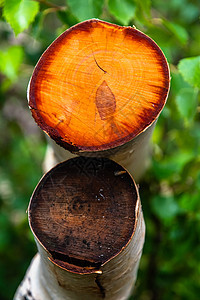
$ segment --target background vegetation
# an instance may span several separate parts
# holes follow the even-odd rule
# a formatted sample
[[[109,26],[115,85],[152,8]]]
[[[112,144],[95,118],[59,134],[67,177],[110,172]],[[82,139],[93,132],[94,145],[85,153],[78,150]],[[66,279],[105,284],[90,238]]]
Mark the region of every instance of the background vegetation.
[[[147,230],[145,245],[136,287],[134,293],[134,299],[146,300],[167,299],[198,299],[200,294],[200,156],[200,130],[199,115],[200,109],[198,105],[200,84],[200,25],[199,20],[200,4],[199,0],[170,0],[166,1],[152,0],[48,0],[33,1],[29,0],[0,0],[1,11],[0,22],[0,82],[0,135],[0,243],[0,300],[11,299],[36,251],[36,247],[28,225],[26,211],[31,194],[42,174],[42,163],[46,147],[46,142],[44,136],[34,123],[27,106],[26,89],[34,66],[42,53],[51,42],[66,29],[80,21],[95,17],[122,25],[134,25],[154,39],[163,50],[169,62],[171,71],[171,89],[167,104],[158,121],[153,138],[153,154],[151,167],[140,184],[140,190]]]

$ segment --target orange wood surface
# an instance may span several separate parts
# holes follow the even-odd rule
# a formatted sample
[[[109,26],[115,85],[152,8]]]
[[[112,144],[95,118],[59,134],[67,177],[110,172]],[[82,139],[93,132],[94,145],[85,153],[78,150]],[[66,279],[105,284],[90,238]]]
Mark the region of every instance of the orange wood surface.
[[[122,27],[102,21],[93,19],[78,24],[64,32],[61,36],[57,38],[43,54],[36,67],[30,82],[28,94],[32,114],[39,126],[60,145],[67,149],[79,151],[93,151],[104,150],[118,146],[132,139],[147,128],[158,116],[165,104],[169,88],[169,71],[167,62],[162,52],[155,42],[141,32],[131,27]]]

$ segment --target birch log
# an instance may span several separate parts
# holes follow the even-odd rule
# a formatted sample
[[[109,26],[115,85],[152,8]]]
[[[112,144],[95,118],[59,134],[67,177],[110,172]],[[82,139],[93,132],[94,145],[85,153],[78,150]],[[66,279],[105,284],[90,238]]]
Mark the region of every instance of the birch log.
[[[124,27],[93,19],[78,24],[67,30],[50,45],[40,59],[33,73],[28,90],[29,107],[36,122],[57,144],[63,147],[66,151],[61,151],[54,143],[53,147],[58,161],[71,157],[67,150],[74,154],[87,156],[108,157],[128,168],[136,180],[140,177],[146,166],[148,154],[148,143],[156,121],[166,102],[169,89],[169,70],[166,58],[156,43],[142,32],[132,27]]]
[[[96,300],[103,299],[122,300],[128,298],[134,285],[144,242],[145,228],[138,190],[132,178],[124,168],[109,159],[103,159],[78,157],[59,164],[44,176],[35,190],[31,199],[28,211],[30,226],[34,235],[39,252],[34,259],[22,283],[16,293],[14,300],[30,299],[39,300]]]

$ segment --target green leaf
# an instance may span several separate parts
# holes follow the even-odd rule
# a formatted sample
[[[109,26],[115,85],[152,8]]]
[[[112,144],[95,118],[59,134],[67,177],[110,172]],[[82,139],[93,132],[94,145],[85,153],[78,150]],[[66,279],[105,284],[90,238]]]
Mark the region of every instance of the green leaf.
[[[178,110],[181,116],[187,120],[191,120],[194,116],[197,110],[198,99],[197,98],[197,91],[191,88],[182,88],[177,94],[175,99]]]
[[[135,0],[135,4],[136,2],[139,9],[140,8],[141,11],[142,9],[142,13],[150,17],[151,13],[150,11],[151,7],[151,0],[142,0],[144,1],[139,0]]]
[[[157,216],[161,219],[170,219],[177,215],[178,214],[180,210],[178,205],[175,201],[174,197],[170,196],[160,196],[158,195],[153,198],[151,205],[152,205],[152,209]]]
[[[180,197],[179,201],[179,205],[182,210],[186,212],[189,211],[194,212],[199,210],[199,196],[198,192],[197,192],[193,194],[189,193],[184,194]]]
[[[60,19],[62,23],[66,24],[70,27],[76,24],[78,20],[77,19],[71,12],[72,11],[67,10],[65,11],[58,11],[57,14],[58,18]]]
[[[193,87],[197,87],[200,88],[200,56],[195,56],[197,57],[185,58],[179,61],[178,68],[185,81],[192,85]]]
[[[175,70],[171,70],[171,77],[172,75],[171,82],[171,91],[173,94],[174,97],[177,93],[177,91],[181,90],[183,88],[191,88],[191,85],[186,82],[183,78],[179,71],[176,68]]]
[[[12,46],[4,52],[2,51],[0,51],[0,71],[8,78],[12,81],[16,80],[19,69],[23,59],[23,54],[24,54],[23,50],[21,46]]]
[[[197,9],[197,7],[193,4],[188,1],[187,5],[183,8],[185,9],[179,10],[180,6],[179,6],[178,10],[180,11],[180,16],[185,22],[186,23],[190,23],[194,21],[196,20],[194,19],[198,19],[199,15],[199,9]]]
[[[174,175],[177,175],[181,173],[185,165],[189,162],[194,158],[194,153],[192,152],[178,152],[170,156],[169,156],[165,159],[161,161],[153,161],[153,171],[157,178],[160,179],[165,179],[169,178]]]
[[[34,38],[37,39],[41,31],[42,31],[44,18],[45,16],[43,12],[39,12],[36,16],[32,24],[31,33]]]
[[[179,41],[181,43],[184,45],[187,43],[188,39],[188,34],[185,28],[178,24],[171,22],[170,22],[166,20],[162,20],[163,24],[171,33],[175,35],[175,36]]]
[[[92,18],[97,18],[101,15],[103,7],[104,1],[105,0],[67,0],[68,5],[73,15],[80,21],[81,21]]]
[[[124,25],[128,25],[129,21],[134,18],[136,9],[136,6],[132,0],[109,0],[108,3],[108,7],[111,14],[120,22]]]
[[[29,0],[5,0],[3,12],[3,14],[6,20],[10,25],[14,31],[16,35],[17,35],[28,27],[34,19],[39,10],[39,3],[35,1]]]

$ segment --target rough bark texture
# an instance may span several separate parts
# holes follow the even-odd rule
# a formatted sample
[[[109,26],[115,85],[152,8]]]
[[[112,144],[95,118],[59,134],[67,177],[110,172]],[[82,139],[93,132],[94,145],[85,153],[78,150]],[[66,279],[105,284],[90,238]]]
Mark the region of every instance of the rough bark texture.
[[[128,298],[135,283],[139,261],[141,256],[145,233],[145,227],[137,188],[130,176],[122,167],[106,159],[77,158],[56,166],[57,173],[52,171],[44,177],[34,192],[29,208],[30,225],[35,236],[39,253],[34,259],[26,275],[15,296],[15,300],[29,299],[44,300],[102,299],[119,300]],[[63,190],[64,185],[66,191],[74,184],[72,189],[76,190],[76,183],[79,187],[82,181],[85,188],[81,199],[69,207],[71,193],[67,195]],[[78,168],[79,180],[68,181],[67,173],[73,178],[73,167]],[[74,229],[63,245],[63,237],[70,228],[71,224],[74,224]],[[57,244],[53,244],[54,236],[54,228],[57,233]],[[72,168],[70,165],[70,161],[76,161]],[[95,198],[95,187],[99,192]],[[61,183],[60,177],[67,179]],[[72,194],[72,198],[81,196]],[[56,206],[51,210],[52,202]],[[58,191],[61,191],[58,200]],[[64,214],[67,221],[63,220]]]

